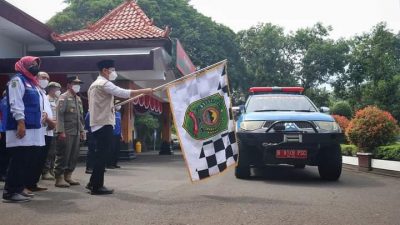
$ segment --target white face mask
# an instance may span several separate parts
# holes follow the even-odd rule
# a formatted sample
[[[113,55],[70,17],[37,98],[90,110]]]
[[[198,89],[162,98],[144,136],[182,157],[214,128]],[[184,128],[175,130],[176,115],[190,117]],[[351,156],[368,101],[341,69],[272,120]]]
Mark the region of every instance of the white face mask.
[[[74,85],[73,84],[72,89],[75,93],[79,93],[80,89],[80,85]]]
[[[55,93],[55,96],[58,97],[61,95],[61,91],[59,90],[58,89]]]
[[[116,111],[119,111],[121,108],[121,106],[117,106],[115,107]]]
[[[112,81],[116,80],[116,79],[118,76],[116,72],[117,71],[112,71],[109,76],[109,80]]]
[[[39,86],[43,89],[44,89],[48,86],[49,82],[48,80],[44,80],[40,79],[39,82]]]

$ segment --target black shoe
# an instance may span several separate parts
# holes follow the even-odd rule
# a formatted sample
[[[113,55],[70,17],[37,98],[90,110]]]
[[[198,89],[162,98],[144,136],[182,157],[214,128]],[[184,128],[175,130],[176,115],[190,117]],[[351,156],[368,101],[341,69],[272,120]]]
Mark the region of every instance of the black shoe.
[[[102,195],[113,194],[114,190],[112,189],[107,189],[107,188],[103,186],[103,187],[96,189],[97,190],[93,189],[91,190],[91,194],[94,195]]]
[[[28,202],[32,199],[30,197],[26,197],[18,193],[16,193],[6,196],[3,195],[3,202],[8,203],[19,203]]]
[[[0,178],[0,182],[5,182],[6,178],[6,176],[5,175],[1,175]]]
[[[91,191],[92,191],[93,187],[89,182],[85,187],[87,189]]]
[[[86,174],[92,174],[93,170],[94,169],[87,168],[85,171]]]
[[[120,168],[122,167],[118,165],[114,165],[114,168]]]
[[[111,165],[110,166],[106,166],[107,169],[115,169],[116,167]]]
[[[21,195],[25,197],[33,198],[35,195],[35,194],[22,191],[20,194]]]
[[[26,188],[32,192],[35,192],[46,191],[49,189],[45,187],[43,187],[36,185],[37,186],[28,187]]]

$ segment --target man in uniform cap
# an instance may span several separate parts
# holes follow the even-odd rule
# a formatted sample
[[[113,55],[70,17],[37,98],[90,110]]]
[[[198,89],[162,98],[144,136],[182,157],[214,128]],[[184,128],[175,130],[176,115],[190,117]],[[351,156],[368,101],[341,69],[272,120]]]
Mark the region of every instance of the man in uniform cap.
[[[95,81],[91,85],[88,91],[89,102],[90,122],[91,130],[96,141],[96,149],[94,157],[94,166],[90,181],[86,187],[91,190],[91,194],[97,195],[112,194],[113,190],[109,189],[104,186],[104,174],[108,153],[110,151],[113,140],[113,128],[115,124],[114,103],[114,96],[122,98],[129,98],[139,94],[149,94],[153,92],[151,88],[135,90],[123,89],[117,86],[112,83],[118,76],[115,70],[114,61],[112,60],[103,60],[97,63],[99,71],[99,75]]]
[[[47,135],[49,135],[53,134],[51,137],[50,144],[45,164],[42,173],[42,179],[45,180],[54,180],[54,165],[56,149],[56,134],[54,134],[53,130],[49,130],[48,132],[47,130]],[[53,118],[52,118],[55,124],[57,120],[56,113],[56,108],[59,96],[61,95],[61,86],[59,83],[55,82],[50,82],[47,88],[47,96],[51,107]]]
[[[57,106],[57,118],[56,131],[58,135],[56,151],[55,172],[55,176],[56,180],[55,185],[57,187],[68,187],[71,185],[79,185],[80,183],[72,179],[72,174],[76,166],[80,148],[80,140],[84,138],[83,115],[83,108],[81,99],[77,94],[80,90],[80,86],[83,82],[76,76],[72,77],[68,77],[67,91],[60,95]]]

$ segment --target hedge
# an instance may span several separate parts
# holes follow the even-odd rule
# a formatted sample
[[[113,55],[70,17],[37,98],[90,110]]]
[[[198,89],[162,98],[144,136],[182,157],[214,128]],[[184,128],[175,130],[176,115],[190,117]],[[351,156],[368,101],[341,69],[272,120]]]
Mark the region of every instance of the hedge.
[[[374,158],[388,160],[400,161],[400,143],[397,143],[397,144],[386,146],[381,146],[376,148],[374,152]]]
[[[356,154],[358,150],[358,148],[354,145],[350,145],[342,144],[341,147],[342,155],[347,156],[356,156]]]
[[[347,118],[348,119],[352,118],[353,113],[351,107],[349,103],[345,101],[341,101],[337,102],[332,106],[330,111],[332,115],[333,114],[343,116]]]
[[[373,154],[373,158],[375,159],[379,159],[396,161],[400,161],[400,143],[395,143],[395,144],[384,146],[380,146],[374,149]],[[350,145],[342,144],[341,147],[342,155],[347,156],[356,156],[357,151],[358,153],[358,148],[354,145]]]

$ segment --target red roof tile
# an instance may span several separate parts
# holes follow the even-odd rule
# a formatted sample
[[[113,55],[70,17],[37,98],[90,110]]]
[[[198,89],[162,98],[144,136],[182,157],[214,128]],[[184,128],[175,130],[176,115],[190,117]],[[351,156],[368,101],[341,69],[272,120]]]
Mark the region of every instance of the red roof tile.
[[[75,42],[88,41],[111,40],[145,39],[162,38],[167,37],[169,33],[168,28],[163,30],[153,25],[153,21],[149,19],[140,7],[132,0],[127,0],[99,20],[94,24],[89,26],[85,29],[74,31],[59,35],[53,35],[54,40],[57,42]]]

